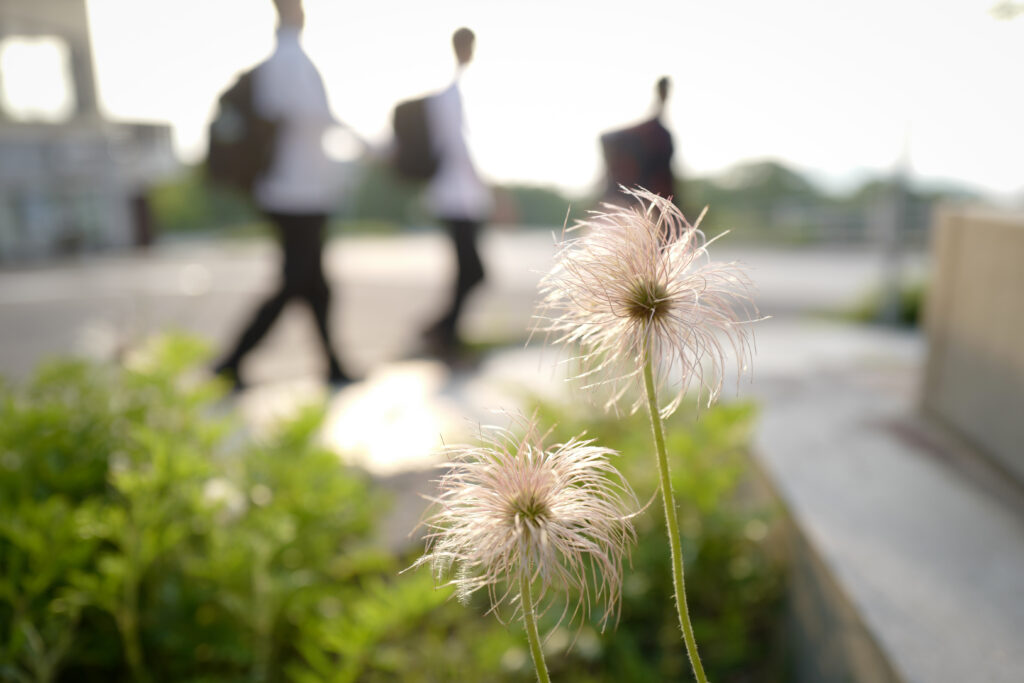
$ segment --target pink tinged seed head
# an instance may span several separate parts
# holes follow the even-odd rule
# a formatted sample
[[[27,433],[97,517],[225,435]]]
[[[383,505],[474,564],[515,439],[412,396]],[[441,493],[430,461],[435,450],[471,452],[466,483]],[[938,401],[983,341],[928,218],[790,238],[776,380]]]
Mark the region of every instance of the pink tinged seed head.
[[[694,386],[709,405],[720,395],[727,358],[736,358],[738,379],[749,367],[753,345],[750,323],[760,320],[751,296],[752,284],[739,263],[711,262],[707,247],[711,244],[699,229],[700,218],[694,225],[668,200],[642,189],[624,190],[637,201],[626,207],[606,206],[607,212],[595,214],[565,231],[569,236],[560,244],[553,269],[539,283],[542,299],[535,317],[535,331],[544,331],[558,343],[580,348],[576,378],[583,381],[585,388],[606,390],[606,408],[615,409],[629,396],[633,411],[643,405],[643,393],[637,389],[647,357],[653,362],[659,395],[670,388],[670,401],[660,409],[664,417],[674,412],[686,391]]]
[[[635,535],[626,506],[637,499],[608,459],[616,453],[593,445],[581,436],[547,447],[535,421],[517,418],[525,433],[521,439],[505,428],[487,427],[480,445],[453,446],[446,449],[450,462],[448,472],[441,480],[433,514],[427,519],[426,553],[412,566],[431,565],[438,580],[454,586],[461,601],[466,601],[475,591],[486,587],[494,613],[507,604],[522,610],[518,589],[523,576],[532,581],[535,604],[528,607],[546,610],[561,594],[578,599],[572,618],[587,618],[593,605],[603,605],[602,625],[618,613],[624,559]]]

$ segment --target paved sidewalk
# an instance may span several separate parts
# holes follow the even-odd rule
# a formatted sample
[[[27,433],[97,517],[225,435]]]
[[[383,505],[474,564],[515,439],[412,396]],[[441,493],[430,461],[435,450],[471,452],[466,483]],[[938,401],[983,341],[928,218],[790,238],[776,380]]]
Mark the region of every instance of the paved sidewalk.
[[[161,246],[147,253],[94,256],[36,267],[0,269],[0,375],[16,378],[27,376],[39,360],[53,354],[79,353],[106,358],[150,333],[173,327],[194,332],[225,345],[277,277],[277,254],[271,241],[183,243]],[[333,327],[340,349],[356,371],[364,375],[381,364],[405,357],[415,345],[418,330],[442,309],[450,288],[452,252],[445,236],[435,231],[384,237],[353,236],[332,240],[327,251],[326,270],[335,290]],[[713,253],[716,259],[737,259],[747,263],[760,290],[758,301],[763,311],[775,317],[848,306],[879,282],[881,259],[869,249],[844,247],[789,250],[730,246],[727,237]],[[488,274],[487,282],[469,299],[465,320],[466,336],[477,341],[496,342],[522,340],[536,299],[536,282],[550,265],[554,239],[551,231],[490,229],[483,234],[481,248]],[[250,374],[257,383],[317,375],[315,345],[307,312],[294,306],[252,357]],[[924,259],[918,254],[908,259],[910,270],[919,273]]]
[[[918,410],[925,347],[919,336],[870,328],[768,324],[759,340],[759,376],[753,388],[761,407],[754,452],[794,525],[792,599],[805,643],[799,666],[804,681],[850,680],[878,682],[935,683],[971,681],[1018,683],[1024,670],[1024,499],[1022,488]]]

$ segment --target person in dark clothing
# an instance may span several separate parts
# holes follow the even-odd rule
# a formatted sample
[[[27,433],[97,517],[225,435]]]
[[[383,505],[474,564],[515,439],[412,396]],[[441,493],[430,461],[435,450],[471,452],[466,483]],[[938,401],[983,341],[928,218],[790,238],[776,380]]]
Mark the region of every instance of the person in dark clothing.
[[[450,305],[444,314],[431,328],[444,346],[451,346],[457,343],[456,326],[465,300],[472,289],[485,279],[484,267],[477,246],[477,236],[481,223],[476,220],[461,218],[449,218],[444,220],[445,227],[453,244],[456,258],[457,272]]]
[[[459,83],[462,72],[472,59],[476,37],[468,28],[461,28],[454,33],[452,40],[457,65],[455,78],[450,86],[428,100],[428,121],[432,140],[440,162],[438,170],[427,188],[428,203],[449,234],[456,258],[457,271],[450,305],[438,320],[422,332],[429,351],[449,358],[460,346],[457,327],[463,306],[470,291],[484,279],[484,267],[477,248],[477,234],[492,210],[492,198],[489,189],[480,177],[473,162],[466,139],[462,99]]]
[[[239,374],[239,367],[242,360],[259,342],[270,329],[289,301],[298,300],[306,303],[313,314],[318,334],[328,365],[327,381],[332,384],[342,384],[352,381],[334,354],[329,324],[330,290],[322,268],[322,255],[327,214],[292,214],[270,213],[266,215],[276,230],[283,252],[281,284],[258,309],[243,331],[231,353],[217,365],[216,372],[231,378],[239,389],[242,385]]]
[[[614,204],[621,204],[628,199],[620,190],[620,186],[631,188],[638,186],[672,200],[676,206],[680,206],[679,185],[672,169],[674,150],[672,136],[662,121],[671,83],[667,77],[662,77],[657,83],[654,116],[638,125],[604,134],[600,137],[607,170],[607,181],[603,201]]]
[[[330,161],[323,150],[322,139],[327,128],[340,124],[331,114],[320,74],[298,42],[304,23],[302,0],[274,0],[280,18],[277,47],[269,59],[257,67],[254,77],[254,106],[265,118],[278,121],[273,160],[267,172],[254,186],[254,200],[273,225],[282,248],[282,277],[278,288],[257,310],[231,350],[215,367],[215,372],[232,380],[236,389],[241,388],[240,366],[244,358],[268,332],[287,303],[293,300],[304,301],[312,310],[327,366],[326,381],[336,385],[351,381],[333,350],[329,323],[330,289],[323,270],[322,257],[328,214],[335,201],[336,186]]]

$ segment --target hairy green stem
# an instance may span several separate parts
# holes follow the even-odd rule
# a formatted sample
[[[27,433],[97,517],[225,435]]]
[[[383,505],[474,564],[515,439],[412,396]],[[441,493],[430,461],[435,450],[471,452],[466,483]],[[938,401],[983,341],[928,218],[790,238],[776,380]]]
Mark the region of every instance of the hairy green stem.
[[[122,635],[125,657],[134,681],[141,683],[148,683],[150,678],[145,666],[139,631],[139,596],[141,568],[140,549],[141,542],[137,528],[133,522],[129,522],[130,526],[125,540],[126,570],[123,582],[123,603],[116,616],[116,620]]]
[[[261,545],[256,549],[251,578],[252,583],[254,654],[250,678],[255,683],[264,683],[269,680],[273,655],[273,627],[274,623],[270,570],[270,553]]]
[[[520,597],[524,623],[539,683],[551,683],[544,659],[535,617],[530,578],[525,573],[520,580]]]
[[[670,551],[672,558],[674,587],[678,614],[683,633],[684,640],[695,676],[699,683],[706,683],[707,679],[701,663],[688,613],[686,598],[682,554],[680,542],[679,527],[664,438],[662,422],[658,406],[651,359],[648,353],[644,360],[644,379],[648,402],[648,408],[656,449],[661,491],[665,512]]]

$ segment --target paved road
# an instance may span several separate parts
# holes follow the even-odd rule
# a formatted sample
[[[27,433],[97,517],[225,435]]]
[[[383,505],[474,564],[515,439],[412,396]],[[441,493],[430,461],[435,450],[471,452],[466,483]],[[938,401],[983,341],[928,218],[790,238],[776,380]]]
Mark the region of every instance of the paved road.
[[[270,241],[247,242],[201,242],[164,245],[149,252],[84,257],[75,261],[0,270],[0,375],[15,378],[27,376],[38,361],[52,354],[78,353],[105,358],[154,331],[175,328],[199,333],[219,345],[226,344],[276,278],[276,254]],[[441,309],[449,289],[451,258],[445,236],[430,232],[387,237],[345,237],[330,242],[325,265],[336,292],[333,326],[344,356],[356,373],[364,373],[384,362],[404,357],[415,347],[417,331]],[[868,249],[824,248],[789,250],[724,246],[712,253],[716,258],[741,260],[750,266],[762,312],[778,317],[847,306],[879,283],[882,259]],[[488,282],[470,301],[465,321],[467,337],[480,341],[513,341],[522,339],[534,306],[537,280],[550,263],[554,240],[551,232],[531,230],[494,230],[483,235],[482,250],[488,270]],[[307,311],[294,306],[249,363],[249,373],[255,382],[319,374],[315,342]],[[920,272],[924,259],[918,254],[907,259],[911,270]]]

